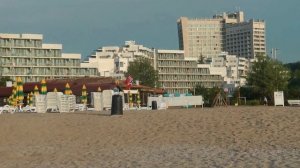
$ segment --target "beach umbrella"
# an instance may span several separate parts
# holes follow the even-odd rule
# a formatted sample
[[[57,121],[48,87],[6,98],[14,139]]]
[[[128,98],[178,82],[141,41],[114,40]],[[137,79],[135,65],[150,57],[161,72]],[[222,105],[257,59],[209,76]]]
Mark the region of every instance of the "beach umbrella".
[[[140,98],[140,94],[138,90],[137,95],[137,106],[140,107],[141,102]]]
[[[82,90],[81,102],[84,104],[87,104],[87,90],[85,85],[83,85]]]
[[[10,97],[9,95],[8,101],[8,105],[12,105],[13,102],[12,101],[13,97],[12,99],[12,94]]]
[[[21,77],[18,77],[17,80],[17,87],[16,91],[17,97],[17,102],[21,104],[23,104],[24,96],[23,87],[23,83]]]
[[[132,108],[133,106],[133,102],[132,95],[130,91],[128,91],[129,97],[129,107]]]
[[[27,94],[27,105],[29,105],[29,98],[30,94]]]
[[[57,90],[58,89],[54,88],[53,92],[57,92]]]
[[[47,88],[45,79],[44,78],[41,82],[41,93],[42,95],[46,95],[47,93]]]
[[[69,83],[66,83],[65,90],[65,95],[71,95],[72,94]]]
[[[17,92],[15,88],[13,91],[12,100],[12,104],[13,106],[17,106]]]
[[[16,106],[17,106],[17,86],[16,82],[14,82],[13,87],[12,93],[11,97],[12,97],[11,101],[11,105]]]
[[[34,90],[34,95],[39,95],[39,89],[37,85],[35,85]]]
[[[33,102],[33,93],[31,92],[28,97],[29,100],[28,103],[29,106],[32,106]]]

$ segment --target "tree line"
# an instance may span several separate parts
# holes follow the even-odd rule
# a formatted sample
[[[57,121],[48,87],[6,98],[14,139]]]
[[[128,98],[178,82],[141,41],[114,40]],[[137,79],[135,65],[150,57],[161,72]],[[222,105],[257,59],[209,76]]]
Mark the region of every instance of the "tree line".
[[[232,103],[239,102],[238,97],[246,97],[248,104],[253,105],[258,105],[263,103],[263,98],[267,97],[271,104],[273,104],[274,96],[274,91],[284,91],[285,102],[288,99],[300,99],[300,62],[284,64],[277,60],[272,59],[267,56],[257,56],[257,61],[252,64],[251,70],[248,74],[246,79],[248,83],[244,86],[236,88],[230,99]],[[224,91],[218,88],[204,88],[198,85],[196,88],[196,94],[202,94],[206,100],[207,106],[210,106],[216,94],[219,92],[226,98]]]

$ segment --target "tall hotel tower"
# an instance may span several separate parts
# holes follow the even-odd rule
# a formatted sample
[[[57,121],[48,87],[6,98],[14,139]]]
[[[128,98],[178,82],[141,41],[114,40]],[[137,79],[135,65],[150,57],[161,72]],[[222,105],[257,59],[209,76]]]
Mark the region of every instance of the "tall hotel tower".
[[[265,26],[265,22],[261,20],[254,20],[244,21],[244,13],[241,11],[233,13],[224,13],[221,15],[216,15],[209,19],[193,19],[182,17],[177,21],[178,29],[179,44],[179,48],[185,52],[185,57],[204,58],[210,58],[215,57],[223,51],[225,51],[232,55],[236,55],[239,57],[251,58],[255,58],[259,54],[266,54]]]

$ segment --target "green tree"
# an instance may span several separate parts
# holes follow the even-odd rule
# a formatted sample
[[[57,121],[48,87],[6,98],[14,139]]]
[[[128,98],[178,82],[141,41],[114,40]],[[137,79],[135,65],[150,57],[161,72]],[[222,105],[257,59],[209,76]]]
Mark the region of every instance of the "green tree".
[[[292,77],[290,81],[289,80],[288,89],[288,97],[290,98],[294,98],[299,99],[300,97],[300,70],[298,70],[300,69],[296,70],[292,73]]]
[[[158,71],[154,70],[154,68],[151,64],[151,62],[149,59],[145,58],[138,58],[131,62],[130,63],[128,67],[127,75],[130,74],[134,79],[135,80],[139,80],[141,84],[148,86],[153,87],[157,86],[158,82]]]
[[[294,63],[289,63],[284,66],[288,67],[291,71],[291,78],[288,85],[288,92],[287,97],[291,99],[299,99],[300,97],[300,62],[296,62]]]
[[[211,106],[212,104],[214,99],[219,92],[224,96],[223,90],[221,89],[216,87],[212,88],[206,88],[200,85],[196,85],[195,88],[195,95],[201,95],[203,98],[205,107],[206,106]]]
[[[285,67],[284,67],[282,63],[276,60],[270,59],[269,57],[263,56],[258,56],[256,61],[253,65],[250,72],[249,73],[247,78],[247,82],[248,86],[253,87],[253,91],[259,93],[260,93],[260,97],[267,96],[273,100],[273,92],[278,90],[282,91],[286,91],[287,89],[288,82],[290,78],[290,70]]]

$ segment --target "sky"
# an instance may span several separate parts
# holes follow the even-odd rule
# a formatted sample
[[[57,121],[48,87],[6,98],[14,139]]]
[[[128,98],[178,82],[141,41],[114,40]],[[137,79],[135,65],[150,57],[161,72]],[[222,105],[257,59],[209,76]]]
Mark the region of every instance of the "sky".
[[[133,40],[140,44],[150,48],[169,49],[178,49],[177,19],[182,16],[193,18],[210,18],[215,14],[225,12],[231,12],[239,10],[244,11],[246,19],[261,19],[266,21],[266,28],[267,51],[270,56],[271,48],[277,48],[277,58],[284,63],[287,63],[300,61],[300,20],[300,0],[189,0],[0,0],[0,33],[22,33],[43,34],[44,39],[43,43],[56,43],[63,44],[63,52],[70,53],[81,53],[82,57],[86,57],[96,49],[103,46],[122,46],[126,40]]]

